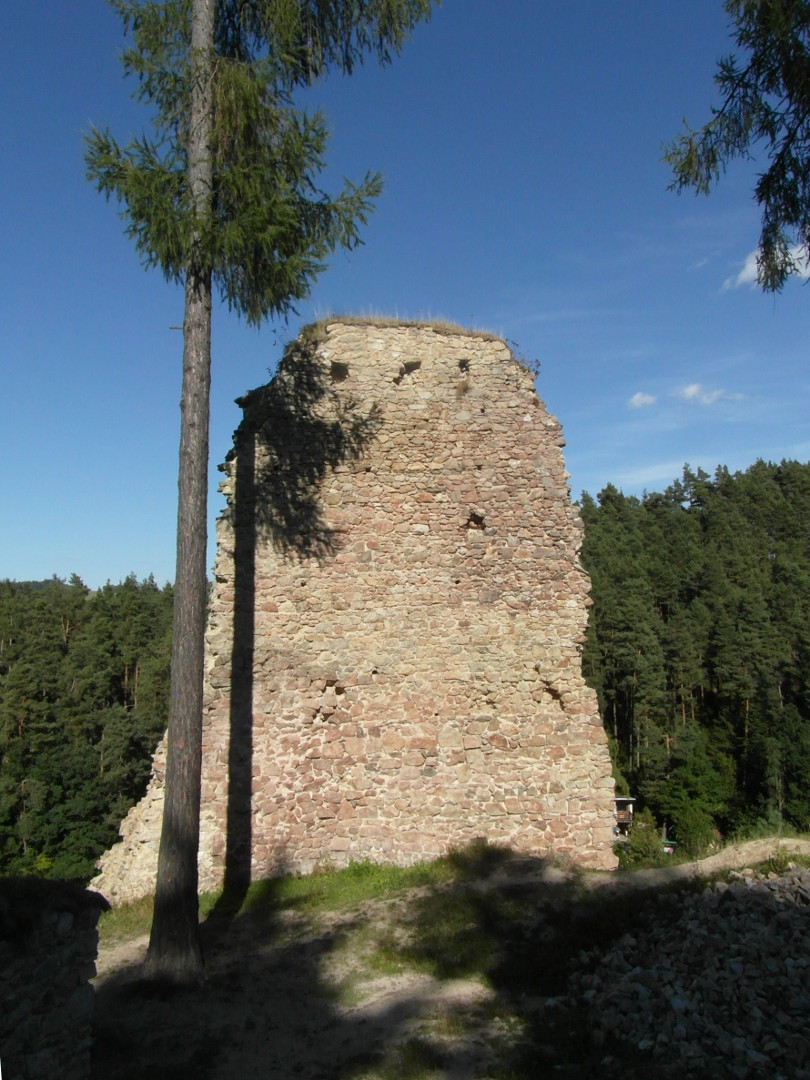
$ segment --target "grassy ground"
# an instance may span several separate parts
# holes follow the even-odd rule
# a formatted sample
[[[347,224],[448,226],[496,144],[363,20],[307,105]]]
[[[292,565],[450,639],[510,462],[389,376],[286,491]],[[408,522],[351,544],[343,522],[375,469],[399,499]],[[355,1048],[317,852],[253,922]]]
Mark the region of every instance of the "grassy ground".
[[[202,932],[209,976],[203,990],[178,992],[144,983],[135,965],[103,980],[97,988],[97,1035],[93,1077],[116,1080],[148,1074],[155,1080],[248,1080],[252,1077],[288,1080],[526,1080],[547,1076],[580,1077],[609,1076],[601,1064],[606,1051],[589,1046],[586,1012],[565,998],[569,968],[582,951],[604,949],[640,923],[663,886],[637,891],[611,887],[591,888],[593,878],[585,873],[561,874],[542,860],[514,858],[498,848],[477,845],[438,861],[403,870],[361,862],[345,870],[255,883],[236,912],[216,896],[202,897]],[[144,903],[105,914],[101,924],[102,952],[148,932],[151,905]],[[622,1080],[645,1077],[644,1066],[627,1048],[610,1048]],[[664,887],[679,889],[702,888],[704,881],[696,876]],[[766,869],[781,870],[786,858],[776,848]],[[657,919],[678,908],[658,905]]]

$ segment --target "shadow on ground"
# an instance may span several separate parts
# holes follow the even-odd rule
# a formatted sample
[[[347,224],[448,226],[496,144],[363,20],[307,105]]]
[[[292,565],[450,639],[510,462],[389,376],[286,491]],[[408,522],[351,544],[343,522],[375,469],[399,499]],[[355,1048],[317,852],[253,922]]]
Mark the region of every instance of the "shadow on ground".
[[[562,1004],[571,960],[582,950],[608,946],[639,919],[644,899],[605,887],[596,894],[577,873],[563,874],[539,859],[521,859],[483,845],[451,856],[453,880],[362,903],[351,911],[311,914],[292,903],[277,902],[274,881],[264,882],[252,914],[212,914],[203,926],[208,981],[198,990],[181,990],[145,981],[136,965],[104,978],[97,987],[93,1080],[123,1080],[148,1075],[154,1080],[250,1080],[258,1077],[279,1080],[416,1080],[429,1077],[476,1078],[591,1077],[602,1074],[587,1038],[585,1014]],[[622,1077],[637,1076],[631,1060],[622,1062]]]

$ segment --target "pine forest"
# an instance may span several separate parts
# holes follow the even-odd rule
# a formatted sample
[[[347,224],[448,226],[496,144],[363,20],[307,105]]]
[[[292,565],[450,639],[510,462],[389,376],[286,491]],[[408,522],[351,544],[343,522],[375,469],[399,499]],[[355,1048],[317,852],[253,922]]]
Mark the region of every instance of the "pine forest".
[[[596,689],[612,752],[617,791],[636,798],[637,819],[664,830],[690,858],[727,837],[810,830],[810,464],[758,462],[744,472],[685,470],[664,492],[627,497],[610,484],[595,499],[585,494],[580,503],[585,529],[582,560],[591,577],[593,602],[583,657],[585,679]],[[91,592],[76,575],[70,581],[0,582],[0,874],[33,874],[87,881],[101,852],[116,840],[118,824],[146,788],[152,753],[166,726],[173,591],[133,577]]]
[[[583,496],[581,509],[586,531],[581,559],[592,578],[593,605],[583,659],[585,678],[598,692],[603,719],[611,744],[618,791],[635,796],[690,856],[699,853],[715,838],[791,829],[810,831],[810,465],[791,461],[772,464],[759,461],[742,473],[718,468],[713,476],[685,468],[681,479],[662,492],[627,498],[609,484],[595,500]]]
[[[85,881],[94,873],[94,861],[117,837],[119,821],[146,789],[154,749],[166,726],[171,636],[172,589],[160,589],[151,578],[140,583],[133,577],[91,592],[76,575],[67,583],[57,579],[34,583],[0,582],[0,874],[32,874]]]

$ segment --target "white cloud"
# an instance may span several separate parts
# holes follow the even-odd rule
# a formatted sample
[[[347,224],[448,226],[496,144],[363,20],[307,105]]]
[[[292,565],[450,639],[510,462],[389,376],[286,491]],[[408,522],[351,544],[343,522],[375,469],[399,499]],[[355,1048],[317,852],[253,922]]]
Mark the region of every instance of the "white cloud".
[[[727,393],[724,389],[712,390],[707,390],[699,383],[694,383],[686,386],[676,392],[676,396],[684,401],[698,404],[702,406],[711,406],[720,400],[737,401],[742,400],[743,395],[736,393]]]
[[[693,383],[683,388],[676,393],[683,401],[694,402],[706,406],[714,404],[723,394],[723,390],[705,391],[700,383]]]
[[[746,257],[743,265],[737,274],[729,277],[723,282],[722,289],[727,290],[747,286],[754,289],[758,284],[757,263],[757,250],[749,253]],[[796,274],[806,279],[810,278],[810,261],[807,251],[798,246],[793,246],[790,250],[790,256],[796,263],[798,268]]]
[[[753,251],[747,255],[743,265],[738,273],[729,277],[724,281],[722,286],[724,290],[741,287],[744,285],[754,288],[757,284],[757,251]]]
[[[641,408],[653,405],[657,400],[655,396],[642,392],[636,392],[627,402],[627,407],[632,408]]]

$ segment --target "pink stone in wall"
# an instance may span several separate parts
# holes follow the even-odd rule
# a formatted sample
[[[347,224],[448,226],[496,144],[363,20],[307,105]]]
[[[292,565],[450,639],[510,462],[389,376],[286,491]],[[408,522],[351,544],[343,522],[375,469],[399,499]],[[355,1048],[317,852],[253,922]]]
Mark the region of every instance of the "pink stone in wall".
[[[613,789],[608,751],[594,693],[583,681],[579,653],[587,618],[589,583],[577,560],[582,528],[566,484],[559,427],[536,394],[532,376],[515,362],[504,342],[492,336],[432,325],[333,321],[290,346],[274,381],[240,399],[244,413],[221,485],[229,506],[220,521],[209,633],[209,673],[200,866],[203,885],[219,883],[227,871],[259,876],[366,858],[406,864],[482,837],[539,857],[565,853],[587,866],[612,868]],[[159,814],[163,789],[157,769],[144,801],[122,826],[123,841],[104,857],[96,886],[114,901],[149,892],[157,848],[144,823]],[[224,767],[229,772],[228,796],[210,794]]]

